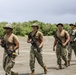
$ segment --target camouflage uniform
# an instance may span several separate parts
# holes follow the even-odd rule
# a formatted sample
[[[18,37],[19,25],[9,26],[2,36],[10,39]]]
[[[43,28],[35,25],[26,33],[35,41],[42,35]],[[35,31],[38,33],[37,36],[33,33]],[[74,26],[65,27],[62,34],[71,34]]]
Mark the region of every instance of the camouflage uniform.
[[[74,38],[76,38],[76,29],[72,29],[74,30],[69,30],[68,32],[70,36],[70,41],[67,48],[68,50],[68,61],[70,62],[71,61],[72,49],[74,50],[75,57],[76,55],[76,42],[74,42]]]
[[[30,63],[31,75],[36,75],[34,74],[35,68],[35,57],[42,68],[43,67],[45,75],[47,72],[47,70],[45,65],[43,61],[42,50],[43,45],[40,49],[39,47],[39,51],[38,53],[37,47],[36,47],[33,45],[31,45],[30,56]],[[38,47],[40,46],[38,45],[40,45],[42,41],[41,40],[41,36],[43,39],[43,34],[39,31],[37,30],[36,34],[35,35],[34,38]],[[28,35],[28,39],[31,40],[33,39]],[[37,29],[39,28],[38,27],[35,23],[33,26],[37,27]],[[33,36],[34,34],[35,33],[31,32],[31,36]]]
[[[15,59],[17,55],[16,56],[16,52],[13,52],[15,53],[11,56],[13,57],[9,57],[6,51],[7,50],[4,50],[3,61],[3,68],[6,73],[5,75],[18,75],[16,74],[12,71],[11,70],[15,64]],[[18,41],[19,41],[16,35],[12,33],[11,34],[10,36],[6,34],[4,35],[3,39],[6,43],[8,47],[8,50],[14,50],[14,45],[15,47],[14,43],[14,39]],[[7,26],[3,28],[8,28],[6,27],[10,25],[5,25]],[[11,29],[12,29],[12,28],[11,27]]]
[[[58,65],[61,65],[61,57],[65,62],[66,63],[68,59],[67,60],[67,56],[66,45],[64,48],[58,41],[57,43],[56,50],[57,62]],[[60,38],[61,42],[65,42],[66,40],[66,35],[69,35],[67,31],[63,30],[62,30],[61,34],[58,30],[56,33],[59,38]]]
[[[31,46],[30,57],[30,66],[31,70],[34,70],[35,66],[35,56],[37,60],[40,65],[44,68],[45,66],[43,62],[42,52],[42,48],[41,48],[39,53],[37,50],[38,49],[33,46]],[[38,31],[36,34],[35,38],[40,41],[39,37],[42,36],[43,36],[41,32]]]

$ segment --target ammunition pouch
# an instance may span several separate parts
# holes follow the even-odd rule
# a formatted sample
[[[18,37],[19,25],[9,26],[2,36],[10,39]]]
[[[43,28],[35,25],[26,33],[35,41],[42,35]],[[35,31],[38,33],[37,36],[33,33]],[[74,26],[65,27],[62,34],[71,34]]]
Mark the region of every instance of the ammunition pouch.
[[[15,58],[17,56],[16,52],[12,52],[12,58]]]

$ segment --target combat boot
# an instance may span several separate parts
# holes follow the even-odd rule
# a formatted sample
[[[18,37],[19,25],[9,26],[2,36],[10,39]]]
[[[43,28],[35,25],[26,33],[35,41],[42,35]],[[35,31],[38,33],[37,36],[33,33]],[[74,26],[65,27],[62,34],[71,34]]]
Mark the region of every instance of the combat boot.
[[[18,73],[14,73],[14,75],[18,75]]]
[[[33,69],[30,75],[35,75],[35,73]]]
[[[62,66],[60,64],[57,69],[57,70],[62,69]]]
[[[68,67],[68,61],[65,61],[65,66]]]
[[[44,70],[44,74],[47,74],[47,67],[45,65]]]
[[[7,73],[4,74],[7,75]]]
[[[18,73],[12,71],[11,74],[12,75],[18,75]]]
[[[68,66],[70,66],[70,61],[68,61]]]

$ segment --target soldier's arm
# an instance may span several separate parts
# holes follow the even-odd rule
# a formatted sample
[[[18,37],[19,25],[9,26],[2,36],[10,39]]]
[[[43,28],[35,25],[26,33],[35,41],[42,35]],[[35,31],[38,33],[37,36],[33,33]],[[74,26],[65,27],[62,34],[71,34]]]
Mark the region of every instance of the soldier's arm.
[[[31,31],[28,35],[27,39],[27,43],[31,43]]]
[[[0,37],[0,46],[1,44],[1,35]]]
[[[76,43],[76,29],[75,32],[75,36],[74,40]]]
[[[42,35],[42,33],[38,34],[40,35],[41,42],[39,46],[40,49],[43,45],[44,43],[43,33]]]
[[[0,39],[0,46],[2,44]]]
[[[55,47],[57,43],[56,39],[54,40],[53,51],[55,51]]]
[[[68,32],[66,30],[66,39],[67,37],[65,44],[64,42],[63,46],[66,46],[70,40],[70,37]]]
[[[40,32],[38,34],[41,41],[41,44],[40,42],[39,48],[41,48],[43,46],[44,42],[43,34],[44,33]]]
[[[27,39],[27,43],[31,43],[31,41],[29,37]]]
[[[15,45],[14,50],[17,50],[19,47],[19,41],[16,35],[14,38],[14,41]]]
[[[76,43],[76,38],[74,40]]]

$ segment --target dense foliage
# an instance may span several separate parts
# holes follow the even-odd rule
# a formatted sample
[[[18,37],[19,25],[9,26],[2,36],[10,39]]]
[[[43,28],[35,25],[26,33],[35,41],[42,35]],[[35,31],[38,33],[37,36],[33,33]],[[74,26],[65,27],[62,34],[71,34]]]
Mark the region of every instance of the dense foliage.
[[[39,29],[42,33],[43,31],[44,36],[49,36],[54,34],[57,29],[56,24],[45,23],[37,21],[38,20],[32,20],[34,21],[25,22],[19,23],[21,22],[14,22],[12,23],[13,29],[13,33],[17,34],[15,35],[23,36],[28,35],[29,32],[32,31],[31,25],[34,23],[37,23],[39,25]],[[9,22],[0,22],[0,36],[3,35],[4,32],[3,27]],[[68,30],[69,28],[68,24],[64,24],[64,29]]]

